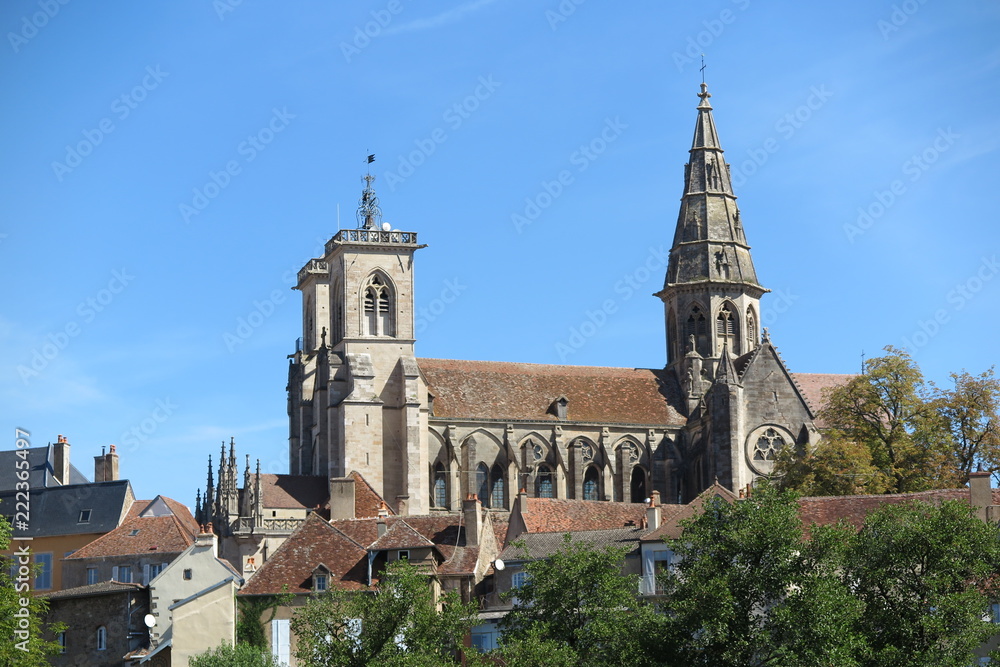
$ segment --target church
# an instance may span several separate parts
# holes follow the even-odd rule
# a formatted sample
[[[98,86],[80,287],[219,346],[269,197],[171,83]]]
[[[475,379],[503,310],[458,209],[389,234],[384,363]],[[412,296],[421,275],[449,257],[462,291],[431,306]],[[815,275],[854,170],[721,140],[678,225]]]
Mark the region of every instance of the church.
[[[618,368],[419,358],[416,354],[413,271],[423,245],[417,231],[401,231],[384,224],[370,174],[360,200],[357,228],[338,231],[325,245],[324,256],[312,259],[298,272],[296,289],[301,292],[303,332],[288,366],[289,474],[329,480],[331,495],[338,481],[356,473],[399,515],[461,511],[462,500],[474,493],[486,508],[508,511],[519,491],[532,497],[640,502],[657,490],[665,502],[688,502],[716,481],[735,492],[770,474],[782,448],[814,445],[821,436],[816,420],[823,389],[843,383],[849,376],[790,373],[765,330],[761,331],[760,303],[768,291],[758,280],[730,174],[718,136],[707,86],[702,82],[692,144],[683,173],[683,193],[663,288],[653,296],[662,300],[665,326],[666,365],[652,368]]]

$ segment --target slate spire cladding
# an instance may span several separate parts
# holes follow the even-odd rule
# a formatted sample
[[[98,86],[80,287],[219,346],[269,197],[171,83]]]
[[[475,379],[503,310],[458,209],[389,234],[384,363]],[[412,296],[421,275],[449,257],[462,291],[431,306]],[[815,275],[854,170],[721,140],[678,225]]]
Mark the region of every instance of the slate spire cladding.
[[[702,82],[696,123],[689,160],[684,172],[684,188],[663,290],[656,294],[664,301],[666,312],[668,365],[679,365],[692,350],[706,360],[719,360],[724,349],[737,356],[752,350],[759,343],[759,297],[768,291],[758,282],[733,188],[729,166],[725,161],[715,124],[707,85]],[[717,363],[705,364],[706,378],[710,380]]]

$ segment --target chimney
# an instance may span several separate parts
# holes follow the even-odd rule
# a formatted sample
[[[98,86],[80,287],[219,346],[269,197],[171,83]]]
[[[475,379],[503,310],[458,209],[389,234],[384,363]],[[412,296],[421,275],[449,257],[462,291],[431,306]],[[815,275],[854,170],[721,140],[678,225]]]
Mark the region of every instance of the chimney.
[[[62,485],[69,485],[70,455],[70,445],[65,437],[61,434],[57,436],[57,442],[53,447],[53,475],[58,483]]]
[[[462,504],[463,516],[466,534],[466,547],[475,547],[479,546],[479,538],[482,527],[481,504],[476,494],[469,494]]]
[[[102,446],[102,455],[95,457],[95,468],[94,483],[98,482],[115,481],[119,479],[119,458],[116,452],[116,446],[112,444],[110,447],[110,452],[105,453]]]
[[[646,520],[647,528],[651,531],[658,529],[660,525],[660,495],[658,491],[653,491],[651,495],[649,504],[646,509]]]
[[[346,477],[344,478],[332,478],[330,481],[330,502],[331,520],[344,519],[352,519],[356,518],[355,499],[355,481],[353,477]]]
[[[214,556],[218,556],[218,546],[217,537],[214,533],[213,526],[210,522],[200,527],[201,531],[197,536],[195,542],[196,546],[203,547],[210,547]]]
[[[385,534],[387,529],[386,520],[385,516],[381,515],[377,518],[377,538],[381,538]]]
[[[976,511],[978,517],[983,521],[987,521],[987,508],[993,505],[992,491],[991,486],[991,473],[984,471],[970,472],[969,478],[970,498],[971,504]]]

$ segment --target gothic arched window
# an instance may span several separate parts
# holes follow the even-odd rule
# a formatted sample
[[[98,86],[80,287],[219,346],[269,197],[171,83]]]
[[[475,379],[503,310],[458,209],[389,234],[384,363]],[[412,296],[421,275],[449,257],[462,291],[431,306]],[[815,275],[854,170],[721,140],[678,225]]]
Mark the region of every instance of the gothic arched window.
[[[434,476],[434,506],[441,508],[448,508],[447,493],[447,487],[445,471],[443,464],[439,462],[435,465]]]
[[[331,337],[331,343],[335,344],[341,341],[344,336],[344,322],[343,315],[344,313],[343,290],[341,281],[338,279],[335,283],[331,295],[332,326]]]
[[[476,486],[479,499],[484,506],[489,506],[489,471],[485,463],[481,463],[477,466],[476,479]]]
[[[554,494],[552,472],[550,468],[545,465],[540,465],[536,477],[536,497],[541,498],[553,498]]]
[[[646,495],[646,477],[645,470],[640,466],[633,466],[630,487],[631,503],[641,503],[645,501]]]
[[[716,330],[718,345],[718,352],[721,352],[724,345],[728,346],[729,351],[735,354],[740,354],[739,343],[739,323],[738,316],[729,303],[725,303],[720,309],[716,319]]]
[[[748,307],[746,314],[747,329],[748,352],[754,350],[757,346],[759,333],[758,332],[756,318],[752,307]]]
[[[673,308],[668,309],[667,322],[668,352],[668,363],[672,363],[679,357],[678,350],[679,346],[682,342],[678,340],[679,334],[677,330],[676,316]]]
[[[393,301],[390,288],[385,279],[376,274],[371,277],[363,290],[364,334],[370,336],[395,336],[394,322]]]
[[[695,340],[695,350],[704,356],[707,352],[708,337],[707,330],[707,320],[701,308],[696,304],[691,307],[688,317],[685,323],[685,339],[683,342],[683,348],[686,353],[689,344],[689,340],[693,336]]]
[[[587,468],[584,476],[583,491],[583,500],[599,500],[599,474],[596,467],[592,466]]]
[[[502,469],[499,464],[493,466],[491,473],[491,478],[489,506],[493,508],[497,508],[501,509],[505,507],[505,482]]]

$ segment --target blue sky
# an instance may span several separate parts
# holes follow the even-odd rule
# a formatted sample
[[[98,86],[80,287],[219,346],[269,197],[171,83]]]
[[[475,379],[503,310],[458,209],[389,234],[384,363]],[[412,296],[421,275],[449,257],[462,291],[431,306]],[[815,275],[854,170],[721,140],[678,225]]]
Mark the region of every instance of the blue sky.
[[[981,372],[993,364],[1000,288],[995,200],[1000,119],[1000,5],[982,0],[853,0],[821,4],[728,0],[700,3],[493,0],[334,2],[75,2],[11,0],[0,5],[3,158],[0,162],[0,278],[5,289],[0,321],[0,415],[13,447],[15,427],[27,428],[37,446],[67,435],[75,463],[89,475],[102,445],[118,444],[122,471],[142,498],[162,493],[190,504],[204,482],[206,457],[230,438],[272,473],[286,471],[286,358],[300,333],[299,293],[290,290],[296,272],[339,227],[353,228],[366,155],[371,152],[385,219],[429,245],[417,254],[418,356],[656,368],[665,362],[662,304],[650,295],[661,287],[695,118],[701,53],[759,278],[772,292],[762,302],[762,317],[792,371],[850,373],[885,345],[910,346],[928,378],[946,383],[950,371]]]

